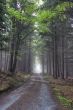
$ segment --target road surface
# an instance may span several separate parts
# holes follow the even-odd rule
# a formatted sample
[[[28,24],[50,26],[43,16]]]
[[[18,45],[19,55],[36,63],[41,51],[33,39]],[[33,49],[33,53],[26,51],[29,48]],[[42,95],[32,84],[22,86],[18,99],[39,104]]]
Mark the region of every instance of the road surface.
[[[57,106],[56,102],[52,99],[51,92],[48,87],[48,86],[44,81],[41,75],[36,75],[32,76],[31,81],[29,81],[29,82],[25,84],[21,87],[13,91],[7,95],[3,97],[0,98],[0,110],[59,110],[57,107]]]

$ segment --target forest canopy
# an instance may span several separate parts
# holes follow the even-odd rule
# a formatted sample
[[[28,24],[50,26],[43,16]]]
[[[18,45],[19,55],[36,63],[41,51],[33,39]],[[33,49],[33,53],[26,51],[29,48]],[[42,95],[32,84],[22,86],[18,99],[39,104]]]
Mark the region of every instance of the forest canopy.
[[[68,45],[70,41],[67,41],[65,45],[64,47],[64,42],[65,38],[67,40],[67,36],[70,32],[70,29],[68,28],[72,28],[72,26],[73,25],[68,22],[71,22],[72,18],[73,3],[72,1],[64,0],[52,0],[54,1],[46,0],[36,0],[38,1],[32,0],[5,0],[0,2],[0,11],[1,9],[0,16],[0,24],[1,22],[0,29],[0,41],[1,59],[1,65],[3,61],[2,54],[4,50],[6,56],[4,61],[8,64],[7,65],[6,67],[1,66],[0,68],[4,70],[5,70],[5,68],[12,73],[14,73],[17,69],[18,62],[20,62],[21,65],[23,61],[24,58],[24,62],[25,62],[22,68],[24,68],[21,70],[30,71],[31,69],[30,64],[32,61],[31,62],[32,56],[33,56],[38,53],[38,55],[42,55],[43,58],[44,56],[44,55],[48,54],[49,50],[51,55],[52,53],[52,57],[53,61],[50,62],[53,63],[54,63],[52,69],[53,67],[52,73],[57,75],[59,67],[61,69],[62,69],[60,74],[63,76],[61,73],[64,73],[64,65],[66,65],[65,61],[66,53],[66,48],[69,48],[69,46],[65,46]],[[28,64],[29,60],[30,61],[29,65],[29,69],[26,68]],[[58,58],[59,56],[62,60],[61,65],[59,59],[60,58]],[[56,60],[58,64],[59,62],[59,66],[58,68],[56,64]],[[61,51],[59,51],[58,47],[61,48]],[[65,35],[65,33],[67,30],[67,35]],[[68,25],[71,25],[71,26],[68,27]],[[8,63],[7,61],[8,59]],[[48,65],[47,63],[46,65]],[[58,54],[55,54],[56,53]],[[62,64],[63,63],[65,64]]]

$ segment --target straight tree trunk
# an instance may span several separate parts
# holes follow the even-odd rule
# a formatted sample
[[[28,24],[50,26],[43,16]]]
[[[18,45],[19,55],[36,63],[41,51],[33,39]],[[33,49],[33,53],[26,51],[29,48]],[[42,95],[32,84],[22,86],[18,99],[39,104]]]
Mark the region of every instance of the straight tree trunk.
[[[1,63],[0,70],[2,70],[2,48],[1,51]]]
[[[15,48],[14,56],[14,60],[12,69],[12,73],[14,73],[16,68],[17,60],[18,52],[20,44],[19,34],[18,36]]]
[[[54,70],[55,68],[54,73],[54,77],[57,78],[58,78],[58,73],[57,75],[58,71],[57,72],[58,68],[57,63],[58,61],[57,56],[58,58],[57,53],[57,36],[55,36],[55,45],[54,43],[55,49],[54,47],[55,51],[54,49],[55,53],[54,55],[55,59],[54,58],[55,62],[55,66]]]
[[[31,73],[31,35],[28,40],[29,43],[28,48],[28,73]]]
[[[62,36],[62,71],[61,76],[63,80],[64,78],[64,36]]]
[[[15,40],[13,35],[13,37],[11,43],[10,56],[9,67],[9,71],[12,72],[13,67],[14,55],[14,47],[15,43],[14,45]]]

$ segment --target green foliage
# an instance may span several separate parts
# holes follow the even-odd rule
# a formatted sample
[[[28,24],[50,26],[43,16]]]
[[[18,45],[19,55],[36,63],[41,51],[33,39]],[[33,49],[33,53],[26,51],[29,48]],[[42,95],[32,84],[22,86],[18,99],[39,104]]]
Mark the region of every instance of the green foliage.
[[[69,2],[63,2],[65,3],[58,4],[54,9],[44,10],[43,11],[41,10],[38,14],[37,18],[39,22],[49,21],[47,22],[49,22],[59,15],[64,13],[68,8],[73,7],[73,3],[71,3],[71,6]]]
[[[5,20],[5,15],[6,11],[5,4],[5,0],[3,1],[1,0],[0,3],[0,28],[4,28],[5,27],[3,23]]]
[[[70,9],[70,7],[73,7],[73,3],[71,2],[72,3],[66,2],[65,2],[58,4],[58,5],[51,9],[52,8],[45,10],[47,9],[41,10],[37,13],[37,21],[39,25],[39,29],[41,33],[41,31],[44,32],[50,30],[49,29],[49,23],[53,22],[55,19],[55,22],[58,17],[61,21],[63,21],[67,19],[66,14],[65,15],[66,10]],[[43,29],[42,27],[43,25]],[[49,30],[47,30],[47,29],[48,29]]]
[[[33,37],[32,43],[33,53],[37,54],[37,55],[41,54],[42,48],[44,51],[44,47],[45,43],[43,39],[42,40],[41,36],[35,36],[37,37]]]
[[[13,17],[14,17],[18,20],[20,20],[25,21],[26,19],[26,18],[21,12],[14,9],[15,8],[8,7],[7,10],[10,16]]]
[[[49,23],[51,19],[55,17],[56,17],[56,13],[51,11],[52,10],[43,10],[45,11],[41,11],[38,13],[38,17],[37,18],[39,22],[48,22],[49,20]]]
[[[10,5],[11,4],[13,3],[9,3],[9,5],[8,5],[7,6],[7,10],[8,14],[12,17],[10,18],[15,18],[17,20],[29,23],[34,23],[35,22],[35,18],[31,15],[34,13],[34,9],[35,11],[37,7],[36,6],[34,3],[30,2],[27,1],[27,2],[24,0],[25,1],[19,0],[20,6],[21,6],[20,9],[15,9],[17,8],[12,7],[12,5]]]
[[[70,100],[66,98],[63,96],[57,96],[58,98],[65,107],[71,107],[72,100]]]
[[[73,7],[73,3],[71,2],[72,3],[68,2],[64,2],[62,3],[57,5],[55,9],[56,12],[57,10],[57,13],[61,13],[65,12],[68,8]]]
[[[3,41],[4,40],[3,33],[4,32],[6,28],[5,23],[5,19],[6,9],[5,5],[6,7],[6,0],[0,0],[0,49],[2,47]]]

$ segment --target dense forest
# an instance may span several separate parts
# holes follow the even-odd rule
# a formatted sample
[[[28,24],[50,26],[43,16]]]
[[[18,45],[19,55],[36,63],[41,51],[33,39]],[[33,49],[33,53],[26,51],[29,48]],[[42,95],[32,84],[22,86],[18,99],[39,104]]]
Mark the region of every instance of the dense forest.
[[[0,0],[0,94],[0,110],[73,110],[73,0]],[[52,90],[57,98],[61,103],[62,108],[62,104],[65,108],[66,109],[59,108],[61,109],[58,109],[54,108],[58,105],[52,101],[51,94],[51,90],[49,89],[48,91],[48,83],[52,88]],[[15,105],[11,106],[15,101]],[[8,108],[10,104],[11,108],[7,109]],[[23,86],[24,82],[26,82],[25,85],[24,84]],[[25,90],[25,94],[24,96],[24,92]],[[21,98],[21,100],[17,101]],[[14,91],[11,93],[9,92]],[[9,103],[7,102],[12,101]],[[3,93],[4,97],[2,95]],[[23,94],[24,98],[22,96]],[[25,89],[28,88],[27,90]]]
[[[37,1],[33,0],[10,0],[12,1],[6,0],[1,0],[0,3],[0,49],[0,71],[10,72],[8,73],[13,74],[18,71],[30,73],[32,72],[32,67],[31,67],[34,57],[34,56],[38,55],[40,57],[42,65],[43,70],[42,68],[43,73],[47,72],[45,73],[51,74],[56,78],[61,77],[62,79],[70,77],[73,77],[73,52],[72,38],[73,32],[73,13],[72,15],[73,8],[73,4],[71,0],[48,0],[44,1],[44,0],[42,2],[38,0]]]

